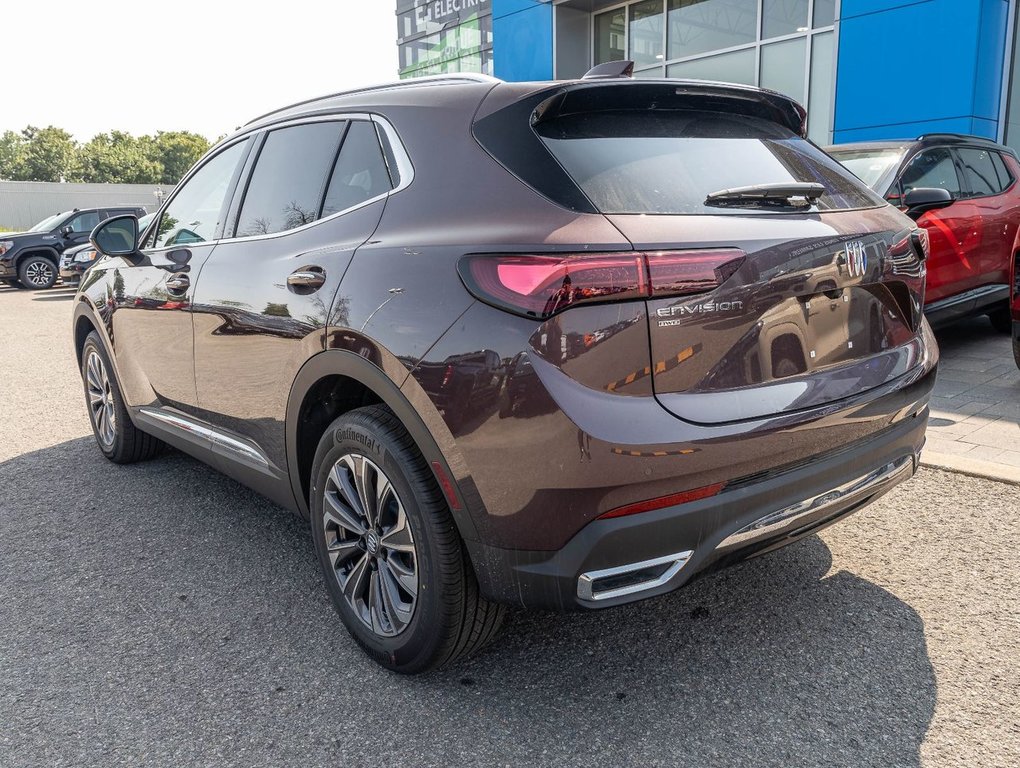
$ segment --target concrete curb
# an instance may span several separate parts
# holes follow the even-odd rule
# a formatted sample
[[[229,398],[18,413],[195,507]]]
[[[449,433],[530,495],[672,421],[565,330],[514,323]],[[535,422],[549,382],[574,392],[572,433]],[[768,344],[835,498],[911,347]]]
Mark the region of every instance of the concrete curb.
[[[921,465],[976,477],[983,478],[1020,486],[1020,468],[956,455],[923,450],[921,457]]]

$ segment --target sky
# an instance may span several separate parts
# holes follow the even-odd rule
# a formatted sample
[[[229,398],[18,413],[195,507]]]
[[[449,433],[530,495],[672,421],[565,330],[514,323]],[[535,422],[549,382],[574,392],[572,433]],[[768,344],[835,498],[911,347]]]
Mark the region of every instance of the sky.
[[[222,0],[178,0],[154,1],[96,0],[86,3],[63,0],[16,0],[3,7],[3,42],[0,48],[0,131],[23,129],[26,125],[62,127],[83,143],[102,131],[119,130],[139,135],[172,130],[195,131],[213,140],[265,112],[307,98],[397,79],[396,17],[394,0],[285,0],[281,2],[226,2]]]

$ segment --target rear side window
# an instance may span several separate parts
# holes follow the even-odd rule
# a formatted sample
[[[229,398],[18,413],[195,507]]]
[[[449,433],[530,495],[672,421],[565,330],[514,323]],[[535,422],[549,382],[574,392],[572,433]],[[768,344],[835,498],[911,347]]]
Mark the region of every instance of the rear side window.
[[[918,153],[909,163],[902,173],[901,180],[901,185],[904,195],[913,189],[922,188],[943,188],[947,190],[956,198],[961,197],[961,186],[956,167],[952,154],[947,148],[935,148]]]
[[[345,138],[327,190],[322,212],[324,217],[356,206],[391,191],[392,184],[375,125],[367,121],[353,121]]]
[[[968,197],[978,197],[999,194],[1008,187],[1011,181],[1001,158],[997,152],[989,150],[983,150],[975,148],[959,148],[957,152],[967,183]]]
[[[344,122],[319,122],[274,130],[268,134],[257,159],[241,208],[236,233],[240,237],[263,235],[286,231],[315,221],[319,216],[319,205],[324,185],[339,144]]]
[[[664,111],[583,113],[562,117],[536,126],[543,143],[600,212],[620,214],[742,214],[759,212],[766,209],[727,208],[704,204],[708,195],[721,190],[762,184],[800,182],[821,183],[826,189],[814,210],[840,210],[884,206],[884,201],[825,153],[782,126],[760,118],[731,114],[680,110]]]

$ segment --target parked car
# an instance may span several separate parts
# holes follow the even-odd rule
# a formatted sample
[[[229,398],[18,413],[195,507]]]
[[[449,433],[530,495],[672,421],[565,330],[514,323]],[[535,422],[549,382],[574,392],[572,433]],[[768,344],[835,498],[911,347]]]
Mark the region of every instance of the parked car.
[[[83,275],[95,262],[99,255],[97,249],[89,241],[82,244],[66,249],[61,256],[60,261],[59,275],[62,283],[68,286],[75,286],[79,284]],[[146,214],[139,219],[139,232],[142,233],[156,214]]]
[[[334,607],[356,641],[380,664],[405,674],[425,671],[482,647],[495,636],[507,604],[562,610],[615,606],[675,590],[698,574],[790,543],[840,519],[913,475],[924,436],[939,351],[922,312],[924,240],[915,224],[805,138],[805,110],[785,96],[744,86],[677,80],[631,80],[618,62],[579,81],[510,84],[479,75],[452,75],[348,92],[286,107],[253,121],[211,150],[175,189],[136,249],[136,220],[129,216],[107,220],[92,236],[103,257],[91,268],[74,301],[73,334],[93,430],[101,453],[119,464],[150,458],[169,442],[310,519],[314,545]],[[796,326],[804,360],[753,365],[745,355],[773,353],[741,339],[774,321]],[[434,385],[436,373],[469,362],[478,373],[472,386],[448,391]],[[472,410],[470,433],[456,431],[463,410]],[[832,333],[844,327],[870,329],[851,337]]]
[[[3,233],[0,237],[0,281],[20,287],[34,289],[44,289],[52,287],[57,280],[61,254],[69,248],[87,244],[89,235],[99,223],[113,216],[129,214],[143,217],[147,211],[143,207],[125,206],[115,206],[107,208],[76,209],[51,216],[41,221],[24,233]]]
[[[995,328],[1004,333],[1010,331],[1009,292],[1009,269],[1020,247],[1017,228],[1020,223],[1020,163],[1013,149],[982,138],[952,134],[927,134],[913,141],[869,142],[831,146],[826,150],[889,201],[907,211],[929,234],[931,257],[928,262],[925,313],[934,326],[973,315],[987,314]],[[932,187],[949,193],[932,197]]]

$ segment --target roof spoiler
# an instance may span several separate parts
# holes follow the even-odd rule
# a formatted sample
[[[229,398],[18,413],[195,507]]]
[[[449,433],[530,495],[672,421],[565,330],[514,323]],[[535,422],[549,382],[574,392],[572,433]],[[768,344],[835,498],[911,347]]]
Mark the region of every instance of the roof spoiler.
[[[582,78],[584,80],[593,80],[623,78],[633,78],[634,61],[623,61],[613,61],[597,65],[588,71]]]

